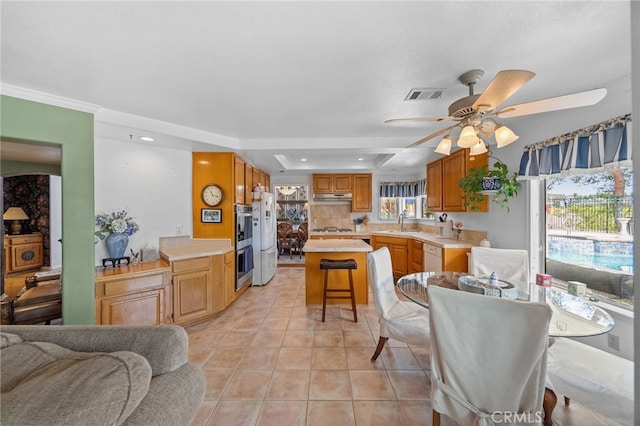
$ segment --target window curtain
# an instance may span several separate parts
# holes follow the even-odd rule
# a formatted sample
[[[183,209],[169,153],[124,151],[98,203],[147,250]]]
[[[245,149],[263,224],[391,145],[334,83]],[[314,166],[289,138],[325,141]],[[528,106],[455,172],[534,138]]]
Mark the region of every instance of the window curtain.
[[[626,166],[631,164],[632,145],[631,140],[631,113],[592,126],[530,145],[524,148],[519,170],[519,179],[542,179],[550,175],[557,175],[577,173],[584,170],[592,172],[616,166]]]
[[[380,197],[415,197],[426,194],[426,180],[423,180],[415,182],[380,182]]]

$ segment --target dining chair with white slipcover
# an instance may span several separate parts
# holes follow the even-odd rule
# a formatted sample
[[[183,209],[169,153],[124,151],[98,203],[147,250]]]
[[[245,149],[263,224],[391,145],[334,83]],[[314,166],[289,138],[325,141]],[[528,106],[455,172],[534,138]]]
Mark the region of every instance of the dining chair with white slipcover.
[[[471,250],[469,262],[469,268],[470,274],[477,276],[490,276],[492,272],[495,272],[499,279],[512,283],[522,294],[529,294],[529,255],[527,250],[490,248],[473,246]]]
[[[386,342],[390,338],[415,346],[428,347],[429,343],[429,313],[427,309],[415,303],[400,300],[396,294],[390,253],[386,246],[367,254],[368,282],[373,294],[374,302],[380,323],[380,335],[377,347],[370,361],[375,361],[380,354]]]
[[[542,409],[545,388],[549,322],[552,312],[548,305],[510,300],[433,286],[428,288],[430,319],[431,351],[431,402],[433,410],[433,426],[439,426],[441,413],[451,418],[459,425],[476,425],[480,426],[510,424],[516,419],[523,425],[523,417],[533,424],[542,422],[544,415]]]

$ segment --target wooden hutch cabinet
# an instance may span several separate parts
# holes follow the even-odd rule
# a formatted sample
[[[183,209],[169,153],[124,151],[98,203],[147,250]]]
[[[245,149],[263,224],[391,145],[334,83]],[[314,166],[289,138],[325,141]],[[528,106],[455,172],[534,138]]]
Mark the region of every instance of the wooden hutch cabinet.
[[[4,237],[5,262],[6,274],[22,271],[40,268],[43,264],[43,235],[39,233],[32,233],[34,234],[8,235]]]

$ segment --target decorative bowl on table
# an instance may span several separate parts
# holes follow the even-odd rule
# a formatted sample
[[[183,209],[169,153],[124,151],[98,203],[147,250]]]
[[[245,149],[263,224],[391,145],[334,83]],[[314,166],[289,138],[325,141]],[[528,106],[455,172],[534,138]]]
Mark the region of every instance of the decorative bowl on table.
[[[458,282],[458,288],[464,291],[491,296],[505,298],[514,300],[518,298],[518,291],[514,284],[502,280],[498,280],[497,285],[491,283],[489,277],[467,275],[459,277]]]

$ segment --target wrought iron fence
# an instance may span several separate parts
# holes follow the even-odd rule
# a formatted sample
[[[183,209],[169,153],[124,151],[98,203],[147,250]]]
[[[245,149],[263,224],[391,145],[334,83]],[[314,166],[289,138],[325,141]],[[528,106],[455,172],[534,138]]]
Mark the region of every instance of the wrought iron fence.
[[[633,200],[631,195],[620,197],[548,197],[546,204],[546,217],[547,229],[583,232],[633,234],[632,218],[633,214]]]

